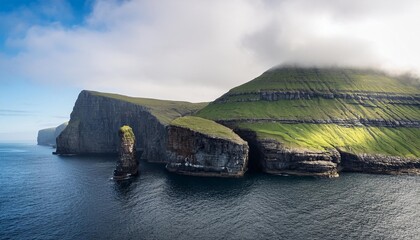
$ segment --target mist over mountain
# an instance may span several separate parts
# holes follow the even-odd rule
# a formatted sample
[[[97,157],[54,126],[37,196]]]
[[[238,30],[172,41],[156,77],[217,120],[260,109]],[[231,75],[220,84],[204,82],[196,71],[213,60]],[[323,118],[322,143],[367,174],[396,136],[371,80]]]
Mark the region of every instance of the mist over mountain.
[[[90,9],[79,22],[68,24],[68,20],[55,18],[53,22],[36,21],[24,14],[19,21],[23,27],[16,30],[6,38],[5,45],[9,51],[0,55],[2,75],[11,74],[42,83],[74,86],[80,88],[115,92],[137,96],[196,101],[210,101],[228,89],[240,84],[277,64],[294,63],[304,66],[366,67],[386,70],[398,74],[409,71],[412,75],[419,74],[420,31],[416,24],[419,20],[420,4],[414,0],[397,1],[316,1],[303,0],[293,1],[221,1],[200,2],[194,1],[161,2],[145,1],[93,1]],[[61,6],[60,10],[70,16],[72,12]],[[12,14],[1,16],[5,20],[11,20]],[[47,8],[52,3],[44,3],[41,7]],[[7,82],[11,78],[1,78]]]

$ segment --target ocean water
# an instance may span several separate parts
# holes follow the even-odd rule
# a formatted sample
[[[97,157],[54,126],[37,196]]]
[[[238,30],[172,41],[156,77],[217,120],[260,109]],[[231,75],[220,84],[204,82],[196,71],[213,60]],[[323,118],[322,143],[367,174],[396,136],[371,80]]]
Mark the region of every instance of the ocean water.
[[[108,156],[82,156],[63,157],[52,155],[53,148],[23,144],[0,144],[0,239],[211,239],[420,239],[420,176],[396,176],[346,173],[335,179],[319,179],[307,177],[284,177],[261,174],[247,174],[243,179],[224,179],[181,176],[166,172],[162,165],[141,162],[139,178],[120,183],[110,180],[115,165],[116,157]]]

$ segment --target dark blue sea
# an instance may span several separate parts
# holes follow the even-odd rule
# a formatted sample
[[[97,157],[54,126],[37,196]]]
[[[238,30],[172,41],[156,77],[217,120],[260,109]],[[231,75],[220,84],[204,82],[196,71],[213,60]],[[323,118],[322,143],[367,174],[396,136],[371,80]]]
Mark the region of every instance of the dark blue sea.
[[[117,157],[107,156],[81,156],[63,157],[52,155],[53,148],[24,144],[0,144],[0,239],[207,239],[420,239],[420,176],[395,176],[346,173],[335,179],[321,179],[302,177],[285,177],[262,174],[249,174],[241,179],[225,179],[179,176],[165,171],[164,166],[142,162],[140,168],[141,174],[138,178],[124,182],[110,181]]]

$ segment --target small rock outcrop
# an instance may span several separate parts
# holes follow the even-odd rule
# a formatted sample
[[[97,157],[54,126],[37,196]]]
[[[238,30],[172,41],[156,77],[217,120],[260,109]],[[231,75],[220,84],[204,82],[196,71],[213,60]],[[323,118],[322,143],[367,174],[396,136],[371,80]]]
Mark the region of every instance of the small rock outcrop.
[[[116,169],[114,171],[114,179],[118,180],[121,179],[125,179],[138,174],[138,163],[136,157],[136,147],[135,149],[136,143],[135,136],[133,132],[131,127],[125,125],[120,128],[118,134],[119,132],[120,141],[119,154],[119,158],[116,165]]]
[[[238,177],[243,176],[247,169],[249,148],[247,143],[234,133],[232,130],[225,127],[212,121],[196,117],[185,117],[174,120],[168,128],[168,150],[169,162],[166,167],[168,171],[186,175],[203,176],[230,177]]]

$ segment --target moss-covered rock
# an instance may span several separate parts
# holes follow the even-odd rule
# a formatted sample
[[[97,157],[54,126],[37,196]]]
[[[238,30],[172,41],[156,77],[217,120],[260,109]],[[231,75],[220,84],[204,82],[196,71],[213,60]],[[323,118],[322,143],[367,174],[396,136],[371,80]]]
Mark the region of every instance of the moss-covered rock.
[[[131,127],[126,125],[120,127],[118,132],[120,139],[119,158],[116,165],[116,169],[114,171],[114,179],[125,179],[125,178],[137,175],[138,171],[138,166],[136,156],[135,140],[135,136]]]

